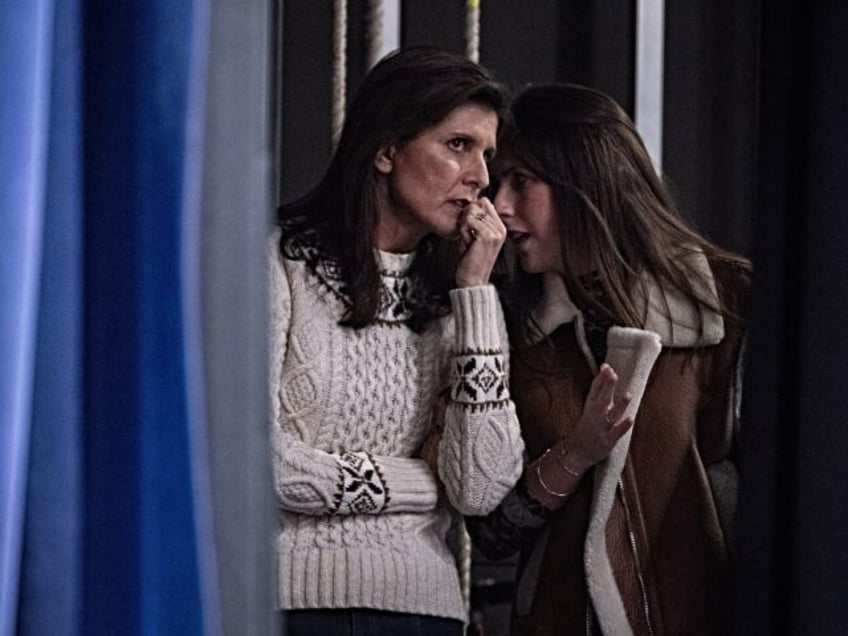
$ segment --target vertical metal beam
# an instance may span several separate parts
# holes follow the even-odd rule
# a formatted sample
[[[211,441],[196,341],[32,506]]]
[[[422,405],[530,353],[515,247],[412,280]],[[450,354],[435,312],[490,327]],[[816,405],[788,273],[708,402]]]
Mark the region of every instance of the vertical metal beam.
[[[665,6],[664,0],[637,0],[636,29],[635,110],[635,123],[644,141],[657,169],[661,170],[662,160],[663,92],[664,58],[664,28]]]
[[[401,0],[382,0],[382,17],[381,40],[376,61],[385,55],[401,46]]]

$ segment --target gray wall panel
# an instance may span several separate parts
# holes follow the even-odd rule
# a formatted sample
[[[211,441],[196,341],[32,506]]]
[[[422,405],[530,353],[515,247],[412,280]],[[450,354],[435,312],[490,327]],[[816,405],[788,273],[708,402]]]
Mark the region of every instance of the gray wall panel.
[[[222,635],[261,636],[277,633],[273,608],[272,538],[273,504],[268,438],[267,389],[266,267],[264,249],[271,211],[271,171],[273,147],[270,120],[272,51],[271,44],[272,17],[268,3],[213,0],[211,4],[210,56],[207,95],[202,231],[202,288],[203,338],[212,497]]]

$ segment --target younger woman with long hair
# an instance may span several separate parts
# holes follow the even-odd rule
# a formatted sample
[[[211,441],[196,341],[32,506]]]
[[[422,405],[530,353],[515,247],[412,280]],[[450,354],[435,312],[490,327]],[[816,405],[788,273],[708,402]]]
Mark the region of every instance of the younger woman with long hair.
[[[472,535],[484,553],[496,557],[522,550],[513,609],[513,635],[580,634],[716,635],[728,633],[731,562],[731,531],[737,474],[734,465],[738,427],[739,379],[750,263],[745,259],[718,247],[694,230],[681,216],[627,114],[608,95],[577,85],[561,84],[529,87],[512,104],[512,126],[505,136],[494,170],[500,182],[494,204],[508,231],[519,266],[509,297],[513,346],[511,387],[530,461],[516,488],[490,516],[468,520]]]

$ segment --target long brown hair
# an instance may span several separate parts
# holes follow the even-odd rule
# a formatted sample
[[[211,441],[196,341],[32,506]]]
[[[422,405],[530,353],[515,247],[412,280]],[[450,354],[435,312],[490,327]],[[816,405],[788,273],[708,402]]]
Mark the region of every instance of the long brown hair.
[[[379,273],[374,253],[374,232],[377,225],[377,182],[373,161],[380,149],[393,145],[401,146],[424,130],[438,123],[456,108],[468,103],[475,103],[491,109],[501,118],[507,100],[505,90],[484,68],[460,55],[430,47],[410,47],[388,54],[366,75],[349,108],[339,142],[326,173],[318,184],[300,200],[282,206],[278,211],[278,222],[283,230],[281,249],[286,253],[286,240],[308,241],[320,250],[322,257],[337,263],[351,303],[340,324],[360,328],[374,321],[379,304],[381,291]],[[458,256],[454,245],[434,236],[427,236],[419,245],[410,272],[423,291],[423,299],[413,307],[412,328],[419,330],[432,318],[447,311]]]
[[[558,216],[566,285],[575,303],[608,323],[643,328],[645,316],[639,296],[646,298],[647,273],[664,288],[676,290],[695,305],[708,307],[732,319],[720,299],[704,294],[704,273],[694,267],[687,253],[702,251],[709,261],[721,258],[747,271],[751,268],[748,260],[722,249],[701,235],[683,218],[652,161],[630,117],[612,98],[594,89],[572,84],[546,84],[526,88],[512,103],[510,124],[500,146],[551,185]],[[526,337],[530,313],[541,298],[541,276],[521,274],[511,289],[512,325]],[[587,266],[594,275],[591,283],[579,275]],[[602,293],[594,293],[589,287],[599,285]]]

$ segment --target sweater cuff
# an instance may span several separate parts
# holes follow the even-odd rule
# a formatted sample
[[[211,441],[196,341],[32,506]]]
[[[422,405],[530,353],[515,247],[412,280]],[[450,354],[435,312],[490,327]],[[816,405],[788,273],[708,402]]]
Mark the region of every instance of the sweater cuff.
[[[450,296],[456,323],[457,352],[461,354],[471,351],[501,352],[503,344],[500,340],[500,326],[503,319],[499,299],[493,285],[470,287],[451,289]]]
[[[360,452],[346,451],[338,455],[332,455],[338,464],[339,478],[335,499],[334,514],[378,514],[386,508],[390,496],[385,477],[381,468],[368,453]]]
[[[378,456],[373,459],[379,467],[389,488],[390,494],[385,508],[385,512],[427,512],[435,509],[438,498],[439,487],[435,476],[430,468],[424,460],[398,457]]]

